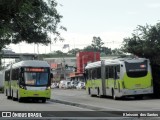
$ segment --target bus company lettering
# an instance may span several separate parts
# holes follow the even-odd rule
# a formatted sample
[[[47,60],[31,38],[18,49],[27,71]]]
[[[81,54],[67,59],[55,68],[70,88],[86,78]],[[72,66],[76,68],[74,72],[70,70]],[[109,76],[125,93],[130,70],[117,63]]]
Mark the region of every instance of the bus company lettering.
[[[123,113],[123,116],[126,117],[138,117],[140,115],[137,113]]]
[[[154,117],[158,117],[158,113],[147,113],[147,116]]]
[[[42,117],[41,113],[28,113],[28,117]]]
[[[27,117],[27,113],[19,113],[13,112],[12,115],[12,117]]]
[[[158,113],[140,113],[140,117],[158,117]]]
[[[12,117],[42,117],[41,113],[19,113],[13,112],[12,115]]]

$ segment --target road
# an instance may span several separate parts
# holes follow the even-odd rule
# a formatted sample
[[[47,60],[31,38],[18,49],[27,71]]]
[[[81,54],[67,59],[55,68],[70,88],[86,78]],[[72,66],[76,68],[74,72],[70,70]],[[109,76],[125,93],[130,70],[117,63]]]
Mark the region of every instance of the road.
[[[16,115],[20,113],[21,114],[26,113],[28,116],[28,113],[26,112],[33,113],[41,113],[43,118],[46,118],[47,120],[54,119],[75,119],[79,118],[78,119],[83,116],[83,118],[87,117],[86,119],[89,117],[94,117],[94,118],[98,116],[103,116],[106,118],[106,116],[113,116],[113,114],[111,113],[107,113],[107,114],[103,112],[96,112],[96,116],[93,110],[86,108],[84,108],[76,106],[55,102],[52,100],[50,100],[45,103],[30,101],[28,101],[20,103],[18,101],[14,101],[11,99],[7,99],[7,98],[4,94],[0,94],[0,119],[2,119],[4,118],[1,118],[2,112],[11,112],[12,118],[9,117],[9,119],[12,119]],[[115,117],[117,118],[116,115]],[[104,117],[100,117],[102,118]],[[14,113],[16,114],[13,114]]]
[[[19,103],[18,101],[14,101],[10,99],[7,99],[5,95],[4,94],[0,94],[0,111],[12,111],[25,112],[23,111],[34,112],[32,111],[38,112],[38,111],[43,113],[43,111],[48,111],[44,113],[44,116],[51,116],[58,117],[58,119],[61,117],[66,116],[73,119],[74,117],[76,118],[81,116],[86,117],[91,116],[95,118],[95,117],[99,116],[111,119],[110,117],[113,117],[113,119],[117,119],[120,115],[122,118],[123,110],[126,114],[126,112],[132,111],[160,111],[160,100],[158,99],[145,98],[144,100],[135,100],[131,98],[120,100],[116,100],[116,101],[110,98],[108,98],[90,97],[85,90],[67,89],[52,89],[52,95],[51,100],[47,101],[46,103],[36,102],[31,101]],[[158,118],[160,115],[160,113],[158,113]],[[116,113],[120,111],[122,113]],[[152,119],[156,119],[155,117]]]
[[[76,107],[77,106],[71,106],[62,104],[49,101],[45,102],[47,103],[35,102],[31,101],[19,103],[18,101],[14,101],[10,99],[7,99],[5,95],[4,94],[0,94],[0,111],[85,111],[87,110],[88,112],[88,109]]]
[[[76,105],[83,108],[86,108],[94,110],[103,111],[160,111],[160,101],[159,99],[145,98],[142,100],[136,100],[132,98],[129,98],[121,100],[114,100],[110,98],[104,98],[94,97],[90,97],[85,90],[67,89],[66,90],[62,89],[53,89],[52,92],[52,99],[58,102],[63,102],[67,104],[70,104],[76,106]]]

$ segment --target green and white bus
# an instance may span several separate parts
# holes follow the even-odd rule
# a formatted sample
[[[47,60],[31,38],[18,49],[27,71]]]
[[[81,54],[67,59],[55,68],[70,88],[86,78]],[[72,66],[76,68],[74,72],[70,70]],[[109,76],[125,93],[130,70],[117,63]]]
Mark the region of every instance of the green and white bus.
[[[20,102],[24,99],[30,98],[35,99],[42,100],[42,102],[46,102],[46,99],[50,99],[51,95],[51,77],[50,68],[49,64],[45,61],[33,60],[28,60],[26,61],[21,61],[10,66],[5,70],[5,86],[4,84],[5,92],[7,98],[12,98],[13,100],[18,99],[19,103]]]
[[[115,99],[122,97],[129,96],[135,96],[135,98],[142,99],[144,95],[153,93],[153,84],[151,70],[150,62],[148,59],[142,58],[119,58],[121,59],[108,60],[104,60],[91,63],[87,64],[85,68],[86,74],[86,89],[91,96],[95,95],[100,96],[112,96],[114,100]]]

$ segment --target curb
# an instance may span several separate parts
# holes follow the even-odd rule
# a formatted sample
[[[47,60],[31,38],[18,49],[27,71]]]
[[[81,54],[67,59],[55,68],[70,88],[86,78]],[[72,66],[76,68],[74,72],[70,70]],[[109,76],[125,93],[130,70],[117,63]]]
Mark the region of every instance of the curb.
[[[82,104],[71,102],[61,100],[51,99],[50,100],[51,102],[60,103],[61,104],[73,106],[77,107],[84,108],[88,109],[92,111],[105,112],[107,112],[106,109],[98,107],[88,105]],[[108,111],[107,115],[108,114],[112,116],[118,117],[121,115],[116,111]]]

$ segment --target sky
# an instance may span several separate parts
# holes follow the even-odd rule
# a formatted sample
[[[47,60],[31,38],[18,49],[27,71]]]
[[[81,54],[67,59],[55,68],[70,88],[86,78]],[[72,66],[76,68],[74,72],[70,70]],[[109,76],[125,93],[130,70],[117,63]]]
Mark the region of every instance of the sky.
[[[58,4],[57,9],[58,11],[63,17],[60,24],[66,27],[68,31],[62,31],[61,36],[66,40],[63,42],[54,42],[50,45],[46,46],[31,44],[22,43],[15,45],[10,45],[7,47],[18,53],[48,53],[53,51],[60,50],[66,53],[70,49],[77,48],[81,49],[89,45],[91,45],[93,36],[100,37],[105,44],[103,45],[112,49],[121,47],[122,42],[124,38],[131,36],[131,35],[138,25],[146,26],[146,24],[153,25],[159,22],[160,18],[159,11],[160,13],[160,0],[57,0]],[[64,44],[69,44],[70,47],[66,49],[62,49]],[[50,35],[52,40],[54,39],[54,36]]]

